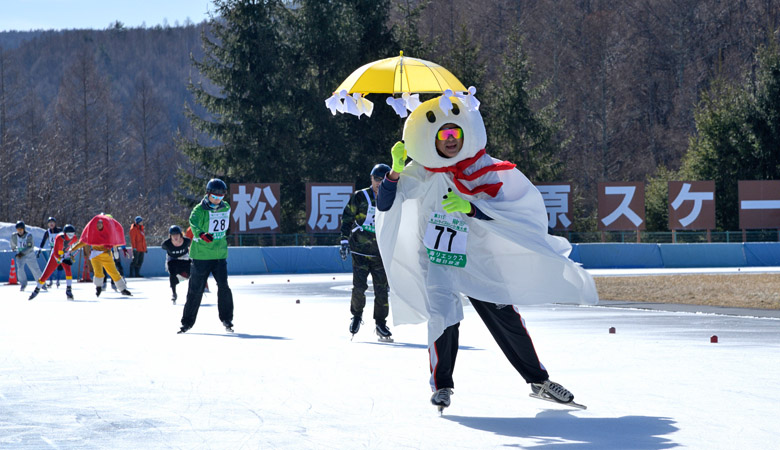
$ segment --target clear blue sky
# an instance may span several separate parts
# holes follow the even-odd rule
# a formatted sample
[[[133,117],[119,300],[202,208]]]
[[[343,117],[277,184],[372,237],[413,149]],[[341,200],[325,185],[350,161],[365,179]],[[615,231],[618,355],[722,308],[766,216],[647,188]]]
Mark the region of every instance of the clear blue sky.
[[[178,21],[182,25],[188,17],[195,24],[207,18],[206,12],[215,9],[211,0],[0,0],[0,31],[17,30],[25,31],[33,29],[72,29],[76,28],[105,29],[111,23],[118,20],[128,27],[138,27],[145,23],[148,28],[160,24],[165,20],[172,26]]]

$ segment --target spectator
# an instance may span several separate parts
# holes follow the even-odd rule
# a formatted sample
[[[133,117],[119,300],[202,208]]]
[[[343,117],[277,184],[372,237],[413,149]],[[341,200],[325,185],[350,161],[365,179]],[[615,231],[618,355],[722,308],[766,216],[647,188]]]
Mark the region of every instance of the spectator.
[[[143,263],[145,253],[147,252],[147,247],[144,230],[143,219],[141,216],[136,216],[134,222],[130,228],[130,238],[133,255],[133,259],[130,265],[130,273],[129,277],[141,277],[140,270]]]

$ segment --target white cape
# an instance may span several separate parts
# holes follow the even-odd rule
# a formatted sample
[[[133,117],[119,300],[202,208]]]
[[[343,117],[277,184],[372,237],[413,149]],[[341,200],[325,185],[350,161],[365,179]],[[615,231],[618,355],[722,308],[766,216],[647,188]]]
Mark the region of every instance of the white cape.
[[[505,305],[525,305],[550,303],[597,304],[598,297],[592,277],[577,264],[567,258],[571,248],[568,240],[547,234],[547,215],[541,194],[519,170],[515,169],[489,173],[472,182],[463,182],[469,189],[477,185],[501,181],[503,185],[495,199],[481,192],[472,196],[458,192],[449,173],[433,173],[414,161],[404,169],[398,182],[396,198],[390,211],[378,212],[376,219],[377,239],[391,290],[390,300],[394,325],[428,322],[429,347],[439,337],[445,328],[463,319],[461,294],[480,300]],[[459,213],[470,227],[466,247],[467,262],[465,267],[459,268],[430,263],[423,240],[429,217],[434,210],[442,211],[441,200],[450,188],[495,220],[481,220]],[[471,171],[499,161],[484,154]]]

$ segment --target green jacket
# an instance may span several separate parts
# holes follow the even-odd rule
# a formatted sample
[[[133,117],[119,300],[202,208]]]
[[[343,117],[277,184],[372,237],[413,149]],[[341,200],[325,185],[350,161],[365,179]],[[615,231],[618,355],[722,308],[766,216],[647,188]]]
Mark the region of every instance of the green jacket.
[[[370,206],[375,214],[376,199],[372,189],[370,187],[355,192],[352,197],[343,210],[341,231],[342,239],[349,241],[350,250],[354,253],[369,256],[379,256],[379,251],[375,233],[374,218],[373,216],[367,219],[367,214]]]
[[[205,196],[202,201],[192,210],[189,221],[193,234],[193,240],[190,250],[190,257],[194,260],[209,260],[226,259],[228,255],[226,235],[230,220],[230,207],[228,203],[223,200],[218,206],[213,207]],[[206,242],[199,237],[203,233],[211,233],[214,237],[213,242]]]

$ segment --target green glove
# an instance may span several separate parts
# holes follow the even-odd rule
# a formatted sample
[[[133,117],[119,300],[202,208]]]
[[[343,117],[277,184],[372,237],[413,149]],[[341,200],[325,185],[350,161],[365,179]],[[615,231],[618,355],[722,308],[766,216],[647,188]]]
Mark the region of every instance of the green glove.
[[[450,189],[448,189],[448,193],[443,198],[442,205],[446,213],[461,212],[468,215],[472,210],[472,206],[470,202],[462,198]]]
[[[405,145],[402,141],[398,141],[391,149],[392,161],[392,170],[397,173],[401,173],[403,171],[407,157],[407,152],[405,149]]]

